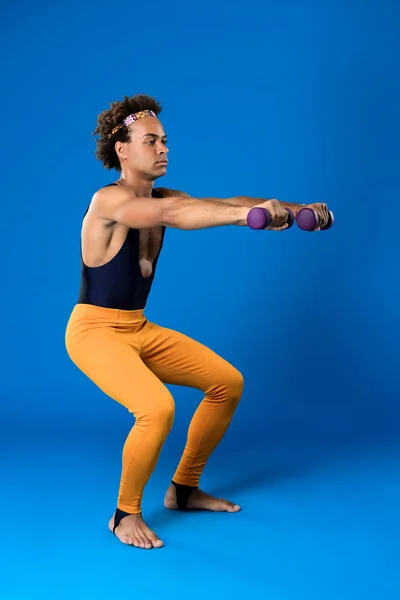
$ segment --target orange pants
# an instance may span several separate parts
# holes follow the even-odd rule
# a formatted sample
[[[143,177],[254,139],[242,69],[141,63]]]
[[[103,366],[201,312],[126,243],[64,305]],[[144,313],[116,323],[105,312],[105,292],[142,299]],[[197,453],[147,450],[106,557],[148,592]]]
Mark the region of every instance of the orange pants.
[[[128,311],[104,308],[91,305],[77,304],[73,310],[67,326],[65,340],[68,354],[77,367],[85,374],[106,394],[127,408],[135,416],[135,422],[125,442],[122,455],[122,471],[117,505],[119,509],[134,514],[140,513],[144,488],[157,463],[162,447],[172,426],[175,409],[173,397],[164,384],[172,384],[196,388],[204,392],[205,396],[199,405],[190,424],[186,445],[173,479],[177,483],[190,486],[198,486],[201,474],[210,455],[221,440],[229,425],[242,393],[243,377],[238,370],[205,346],[182,334],[147,321],[143,310]]]

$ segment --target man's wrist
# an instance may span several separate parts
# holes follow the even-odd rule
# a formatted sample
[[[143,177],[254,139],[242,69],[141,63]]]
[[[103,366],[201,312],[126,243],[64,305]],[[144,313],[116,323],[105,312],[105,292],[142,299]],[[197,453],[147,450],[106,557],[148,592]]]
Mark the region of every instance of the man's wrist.
[[[250,207],[243,206],[239,206],[238,208],[237,206],[237,211],[236,219],[234,224],[240,226],[247,226],[247,216],[250,210]]]
[[[284,202],[280,201],[281,204],[286,208],[290,209],[293,213],[295,217],[296,217],[299,211],[307,205],[303,204]]]

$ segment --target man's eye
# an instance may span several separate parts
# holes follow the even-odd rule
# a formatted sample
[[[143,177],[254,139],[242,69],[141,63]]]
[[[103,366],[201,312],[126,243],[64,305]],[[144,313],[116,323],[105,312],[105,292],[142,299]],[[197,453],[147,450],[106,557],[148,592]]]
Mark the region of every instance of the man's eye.
[[[155,141],[154,139],[150,140],[147,142],[152,145],[154,145]]]

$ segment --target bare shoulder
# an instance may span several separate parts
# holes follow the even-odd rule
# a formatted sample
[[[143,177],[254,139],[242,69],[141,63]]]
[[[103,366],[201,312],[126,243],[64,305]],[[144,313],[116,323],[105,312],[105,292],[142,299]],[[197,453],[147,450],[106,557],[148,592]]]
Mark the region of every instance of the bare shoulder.
[[[135,196],[133,194],[128,188],[117,185],[114,186],[109,186],[103,187],[95,192],[92,198],[92,203],[94,207],[101,209],[105,204],[122,202]]]
[[[181,191],[173,189],[161,187],[158,187],[154,190],[161,194],[162,198],[177,197],[187,197],[187,198],[191,197],[188,193]]]
[[[110,186],[102,187],[93,194],[90,206],[90,212],[98,218],[106,220],[113,220],[112,216],[117,208],[122,204],[128,200],[131,200],[134,196],[130,190],[120,186],[116,185],[114,186]]]

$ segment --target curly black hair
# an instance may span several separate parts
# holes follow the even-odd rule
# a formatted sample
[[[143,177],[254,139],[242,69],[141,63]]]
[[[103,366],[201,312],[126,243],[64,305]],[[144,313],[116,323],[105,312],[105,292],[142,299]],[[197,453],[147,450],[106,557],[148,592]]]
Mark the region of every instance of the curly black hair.
[[[115,101],[110,103],[110,108],[98,115],[96,128],[92,135],[99,136],[96,140],[97,147],[95,152],[96,158],[102,162],[104,167],[108,170],[113,168],[120,173],[121,170],[120,162],[114,148],[116,141],[125,142],[130,141],[130,134],[128,128],[123,127],[109,137],[113,128],[121,124],[128,115],[144,110],[152,110],[157,115],[162,111],[161,104],[155,98],[140,94],[129,97],[125,95],[123,101]]]

